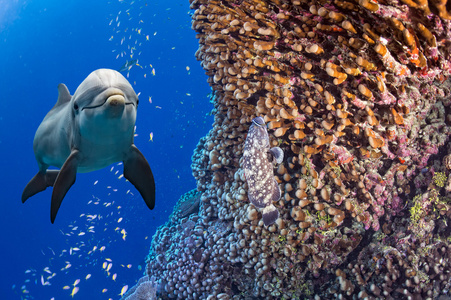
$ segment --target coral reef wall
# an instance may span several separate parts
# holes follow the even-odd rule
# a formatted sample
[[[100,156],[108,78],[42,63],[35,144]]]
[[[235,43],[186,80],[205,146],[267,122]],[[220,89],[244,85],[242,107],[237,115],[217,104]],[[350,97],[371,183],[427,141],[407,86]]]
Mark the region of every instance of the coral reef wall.
[[[434,1],[378,1],[368,0],[296,1],[237,0],[233,1],[191,0],[191,7],[194,11],[192,27],[198,34],[200,46],[196,55],[209,76],[209,82],[214,92],[215,118],[212,130],[199,143],[193,157],[192,171],[197,181],[197,191],[185,195],[168,223],[158,230],[153,240],[147,267],[147,274],[158,279],[161,297],[165,299],[234,299],[387,298],[416,297],[420,299],[449,295],[451,259],[450,232],[450,188],[446,186],[449,170],[441,160],[450,150],[447,144],[450,132],[451,15],[449,3]],[[271,146],[280,146],[285,152],[284,162],[274,170],[283,197],[275,204],[281,215],[275,224],[265,228],[259,211],[249,203],[243,171],[240,166],[245,138],[252,119],[261,115],[268,124]]]

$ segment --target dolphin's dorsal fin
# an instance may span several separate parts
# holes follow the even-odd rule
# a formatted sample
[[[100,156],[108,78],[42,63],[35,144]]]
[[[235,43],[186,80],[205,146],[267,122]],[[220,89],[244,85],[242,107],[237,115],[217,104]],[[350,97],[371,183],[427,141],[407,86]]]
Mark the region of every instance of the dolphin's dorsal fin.
[[[61,83],[58,86],[58,93],[59,93],[57,102],[55,105],[55,107],[70,102],[71,98],[71,96],[68,89],[65,84]]]

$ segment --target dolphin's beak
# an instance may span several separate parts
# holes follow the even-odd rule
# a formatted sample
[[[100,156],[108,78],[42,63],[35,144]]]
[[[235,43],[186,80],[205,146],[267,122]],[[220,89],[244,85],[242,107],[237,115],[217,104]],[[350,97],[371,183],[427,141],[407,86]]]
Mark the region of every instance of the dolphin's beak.
[[[105,104],[112,106],[124,106],[125,104],[125,99],[123,95],[113,95],[109,97],[108,97]]]
[[[114,95],[109,96],[105,102],[104,106],[107,107],[107,111],[109,111],[108,115],[112,118],[116,118],[121,116],[124,110],[126,102],[124,97],[125,96],[116,94]]]

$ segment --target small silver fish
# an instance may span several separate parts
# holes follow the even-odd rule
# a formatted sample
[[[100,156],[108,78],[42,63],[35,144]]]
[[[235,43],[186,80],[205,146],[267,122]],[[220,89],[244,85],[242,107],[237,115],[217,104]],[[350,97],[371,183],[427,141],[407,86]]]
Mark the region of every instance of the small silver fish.
[[[248,197],[252,204],[259,208],[263,208],[262,216],[264,224],[268,226],[275,222],[279,216],[279,212],[272,202],[280,200],[281,192],[277,182],[274,177],[273,169],[275,162],[279,164],[283,161],[283,151],[278,147],[270,148],[269,139],[265,123],[263,117],[257,117],[252,120],[253,124],[250,126],[244,147],[243,160],[243,166],[246,180],[248,184]]]

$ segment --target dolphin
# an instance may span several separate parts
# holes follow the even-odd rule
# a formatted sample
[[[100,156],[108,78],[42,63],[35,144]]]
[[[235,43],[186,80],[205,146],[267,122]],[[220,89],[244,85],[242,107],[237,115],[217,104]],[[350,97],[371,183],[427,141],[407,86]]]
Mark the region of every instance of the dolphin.
[[[38,128],[34,137],[33,148],[40,171],[32,178],[23,191],[22,198],[23,203],[30,197],[44,190],[49,186],[53,186],[51,201],[51,223],[53,223],[59,208],[66,194],[75,181],[77,172],[84,173],[101,169],[113,163],[122,161],[124,166],[124,177],[130,181],[140,193],[149,209],[153,209],[155,204],[155,183],[151,169],[146,159],[134,144],[134,129],[136,118],[138,102],[138,97],[127,79],[117,71],[109,69],[99,69],[92,72],[80,85],[71,97],[67,87],[63,84],[58,85],[58,99],[55,105],[47,114]],[[50,165],[61,170],[49,170]]]

